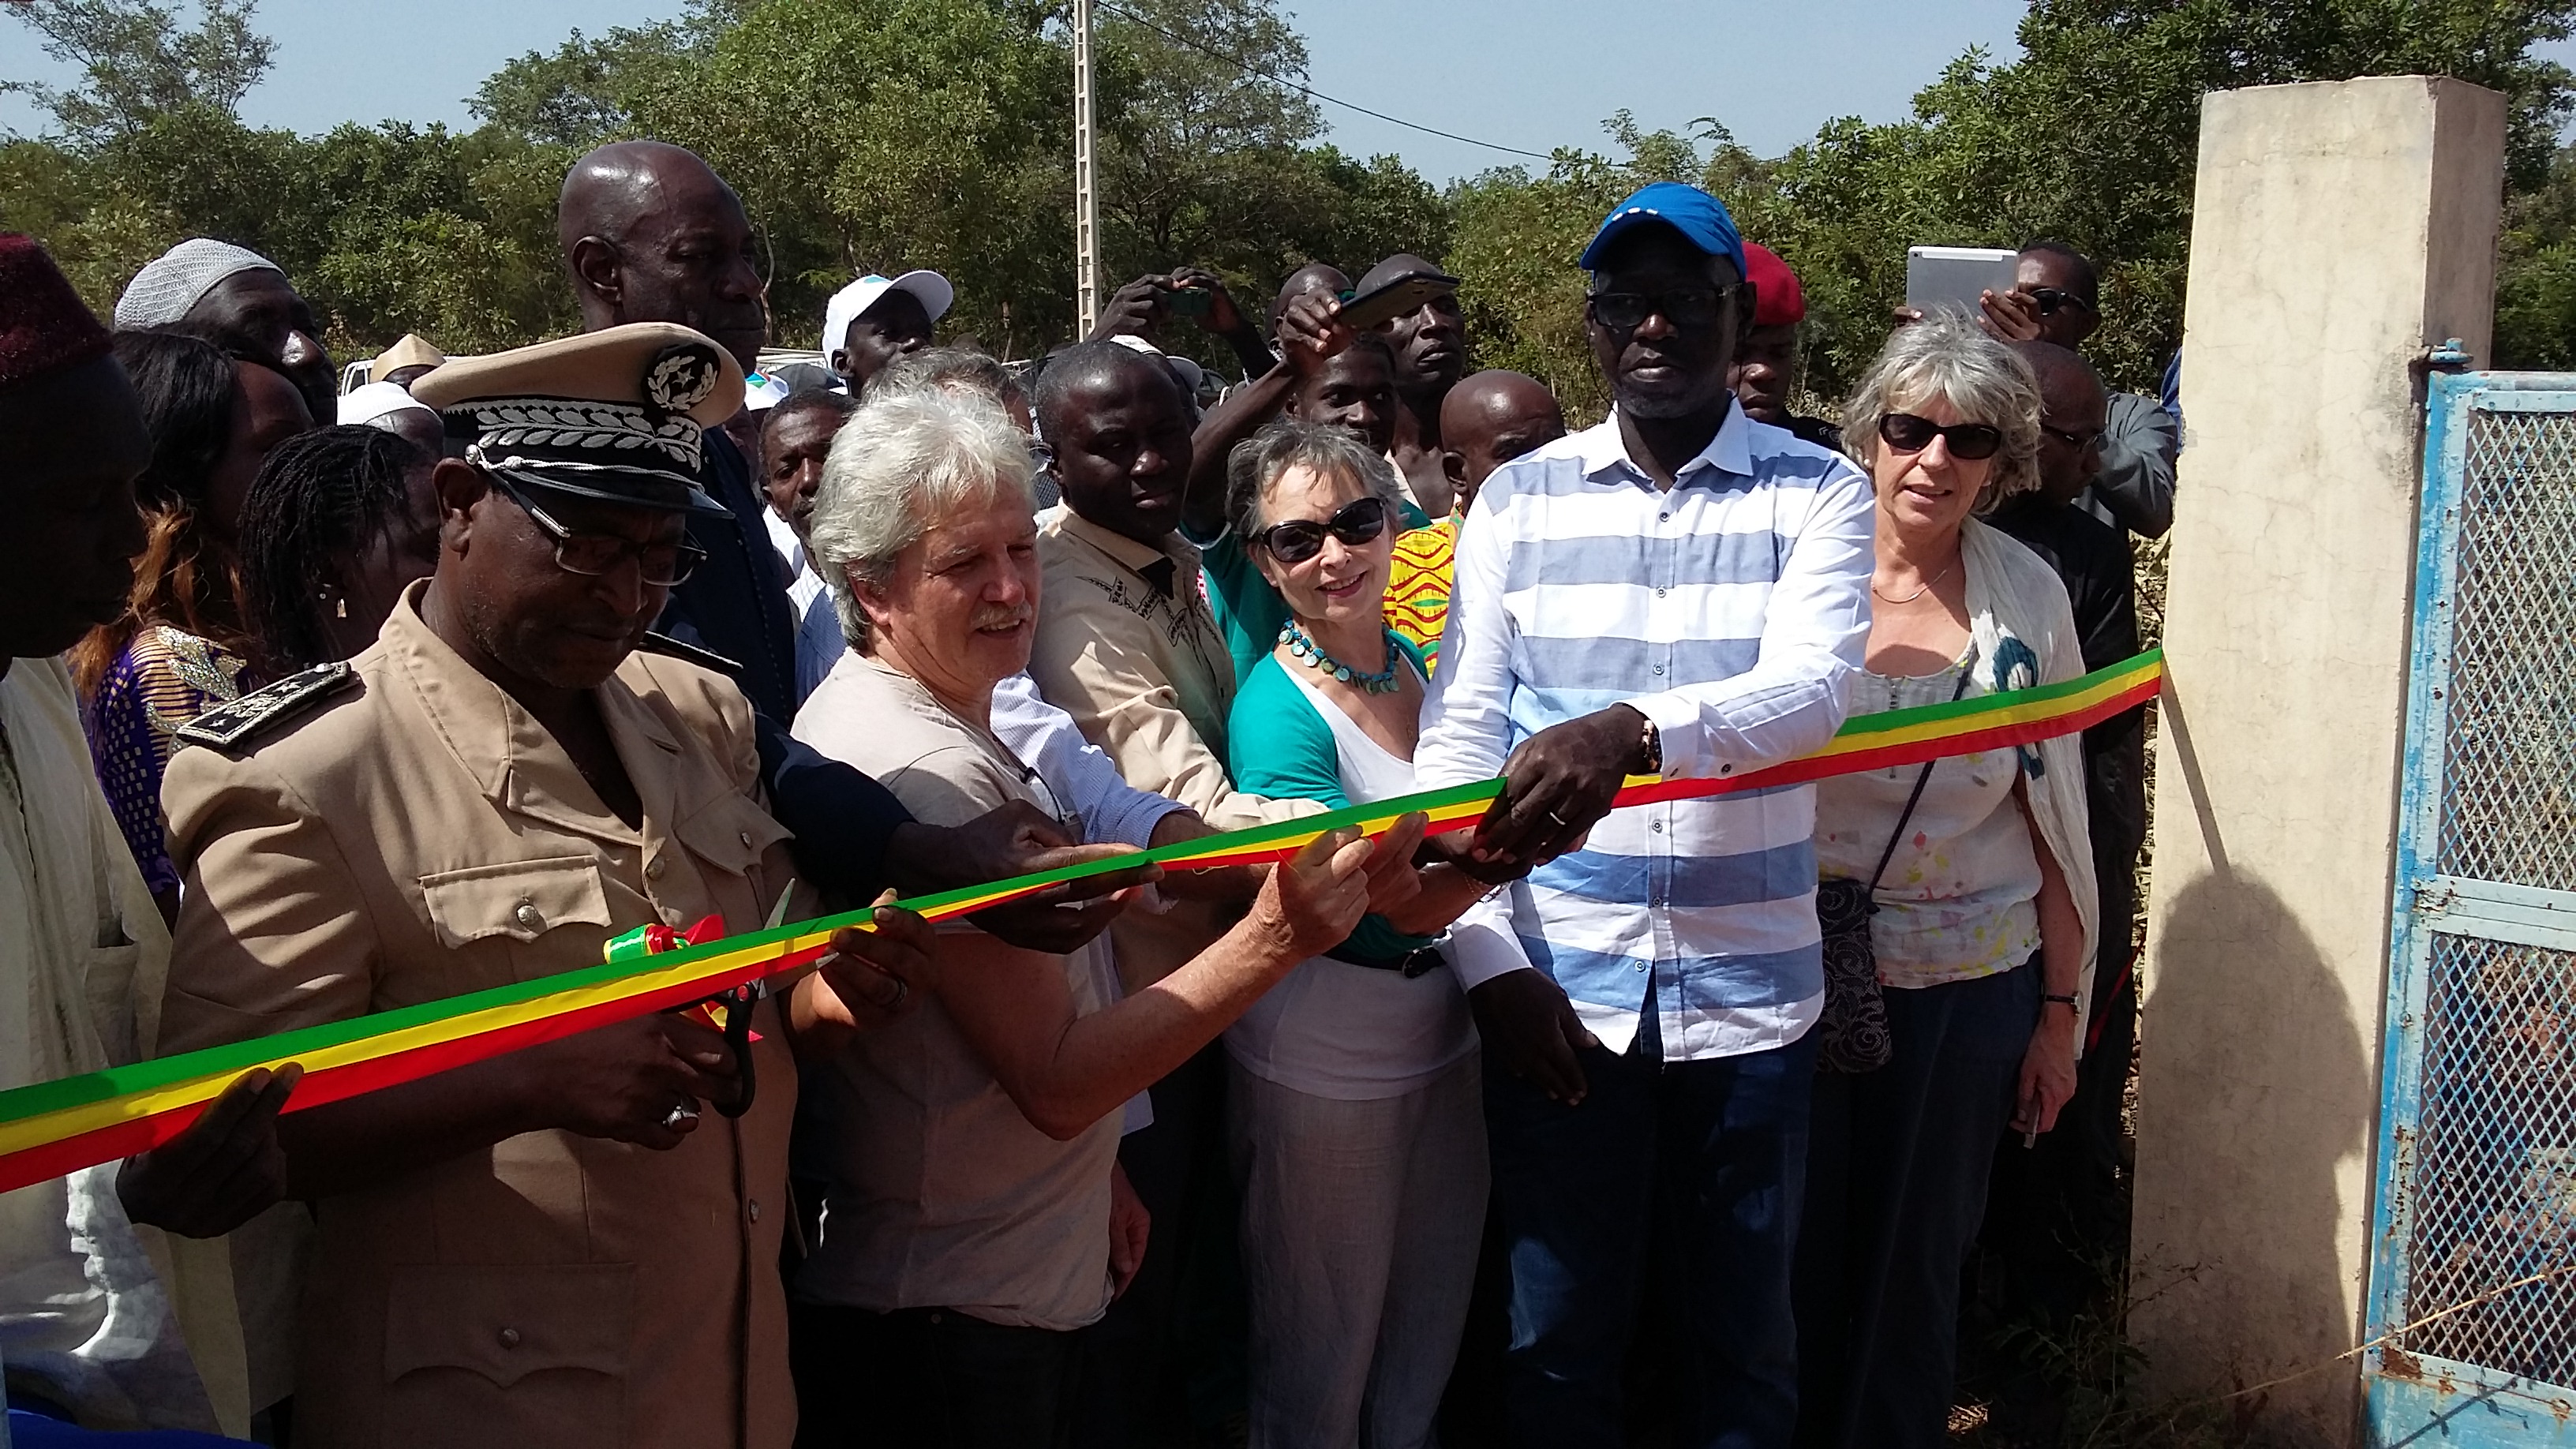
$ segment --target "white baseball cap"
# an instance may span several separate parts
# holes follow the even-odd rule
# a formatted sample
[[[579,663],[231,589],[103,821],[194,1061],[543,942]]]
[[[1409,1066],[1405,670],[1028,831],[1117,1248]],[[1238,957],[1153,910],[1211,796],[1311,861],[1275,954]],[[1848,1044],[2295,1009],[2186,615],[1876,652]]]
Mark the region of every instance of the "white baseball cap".
[[[953,284],[933,270],[912,270],[892,278],[872,273],[861,277],[835,294],[827,305],[821,344],[825,357],[842,347],[849,325],[867,312],[889,291],[907,291],[922,304],[929,319],[935,323],[954,304]]]

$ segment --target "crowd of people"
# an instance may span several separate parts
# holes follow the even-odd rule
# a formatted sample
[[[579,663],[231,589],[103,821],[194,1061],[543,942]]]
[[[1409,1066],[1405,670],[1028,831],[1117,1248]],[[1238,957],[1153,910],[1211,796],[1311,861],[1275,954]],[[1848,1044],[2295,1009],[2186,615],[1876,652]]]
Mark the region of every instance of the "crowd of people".
[[[168,1146],[0,1199],[0,1358],[22,1443],[146,1429],[152,1443],[935,1446],[975,1449],[1187,1445],[1234,1406],[1254,1446],[1618,1445],[1649,1420],[1676,1445],[1884,1448],[1942,1442],[1958,1373],[1963,1271],[1982,1239],[2028,1314],[2062,1324],[2122,1247],[2120,1103],[2133,1027],[2131,875],[2143,836],[2142,721],[1919,765],[1612,809],[1628,777],[1727,780],[1820,748],[1849,716],[2059,683],[2137,650],[2129,539],[2170,522],[2177,425],[2154,401],[2107,392],[2078,351],[2100,316],[2092,263],[2047,241],[1975,313],[1906,314],[1836,421],[1798,413],[1799,280],[1701,190],[1659,182],[1612,209],[1585,250],[1585,329],[1615,410],[1577,431],[1538,379],[1478,371],[1455,281],[1419,255],[1293,272],[1262,319],[1190,266],[1119,288],[1092,336],[1024,365],[937,341],[954,289],[932,271],[870,272],[830,299],[820,364],[761,370],[773,323],[740,199],[693,153],[628,141],[583,156],[563,184],[558,234],[583,333],[475,358],[406,337],[344,394],[311,310],[265,258],[195,238],[142,269],[103,327],[34,241],[0,236],[0,421],[24,546],[0,581],[0,770],[24,826],[5,835],[7,1087],[407,1007],[593,965],[622,932],[873,912],[814,965],[715,1006],[643,1016],[341,1100],[296,1105],[297,1069],[249,1072]],[[1472,830],[1329,831],[1278,866],[1116,869],[933,927],[895,901],[1499,776],[1503,790]],[[1184,324],[1225,342],[1239,379],[1164,350]],[[1417,305],[1366,327],[1340,314],[1395,286]]]

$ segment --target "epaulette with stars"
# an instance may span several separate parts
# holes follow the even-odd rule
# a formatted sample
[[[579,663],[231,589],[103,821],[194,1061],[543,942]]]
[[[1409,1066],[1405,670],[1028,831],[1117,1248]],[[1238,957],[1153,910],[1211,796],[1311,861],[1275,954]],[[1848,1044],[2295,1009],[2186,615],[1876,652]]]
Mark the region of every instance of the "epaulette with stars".
[[[299,717],[318,703],[357,683],[357,675],[348,661],[333,661],[301,671],[203,713],[173,733],[181,744],[201,745],[222,750],[238,750],[265,733]]]

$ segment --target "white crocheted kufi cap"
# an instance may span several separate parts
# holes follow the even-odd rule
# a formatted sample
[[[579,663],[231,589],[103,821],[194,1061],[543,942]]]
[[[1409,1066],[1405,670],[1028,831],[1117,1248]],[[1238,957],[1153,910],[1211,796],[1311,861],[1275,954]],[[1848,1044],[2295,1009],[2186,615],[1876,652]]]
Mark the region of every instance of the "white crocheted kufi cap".
[[[114,324],[121,329],[161,327],[181,320],[216,284],[243,271],[261,269],[282,272],[273,262],[248,249],[205,237],[185,240],[142,268],[121,294],[114,311]]]

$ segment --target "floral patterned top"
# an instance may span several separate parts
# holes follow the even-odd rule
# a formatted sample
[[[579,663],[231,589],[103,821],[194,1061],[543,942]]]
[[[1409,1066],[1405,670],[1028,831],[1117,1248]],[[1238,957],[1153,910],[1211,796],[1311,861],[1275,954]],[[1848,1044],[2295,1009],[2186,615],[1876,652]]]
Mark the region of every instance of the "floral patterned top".
[[[84,713],[96,772],[128,846],[149,887],[157,894],[178,888],[179,874],[167,851],[159,796],[164,773],[175,748],[174,733],[203,713],[243,694],[246,661],[215,643],[172,627],[155,625],[143,627],[107,671]]]
[[[1995,975],[2026,963],[2040,946],[2036,906],[2041,877],[2029,824],[2011,795],[2022,768],[2016,751],[2009,748],[1944,758],[1937,763],[1879,883],[1871,932],[1881,982],[1890,988],[1916,988]],[[1907,765],[1826,779],[1818,783],[1816,845],[1819,869],[1827,877],[1866,880],[1878,863],[1923,767]],[[1935,675],[1913,678],[1861,673],[1852,686],[1853,715],[1950,701],[1969,662],[1964,659]],[[1988,694],[1982,680],[1971,678],[1963,696]]]

